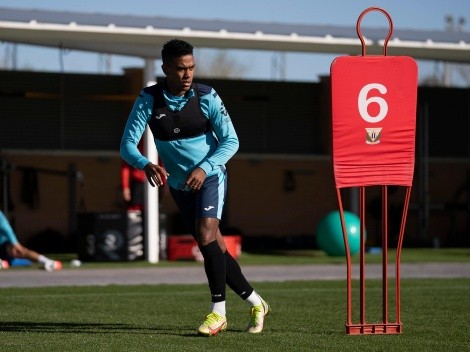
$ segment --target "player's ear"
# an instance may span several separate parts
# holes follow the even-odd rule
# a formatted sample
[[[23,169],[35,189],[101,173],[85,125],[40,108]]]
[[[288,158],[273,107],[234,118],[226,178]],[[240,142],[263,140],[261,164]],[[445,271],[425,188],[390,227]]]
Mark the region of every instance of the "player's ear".
[[[167,75],[165,64],[164,66],[162,63],[161,67],[164,74]]]

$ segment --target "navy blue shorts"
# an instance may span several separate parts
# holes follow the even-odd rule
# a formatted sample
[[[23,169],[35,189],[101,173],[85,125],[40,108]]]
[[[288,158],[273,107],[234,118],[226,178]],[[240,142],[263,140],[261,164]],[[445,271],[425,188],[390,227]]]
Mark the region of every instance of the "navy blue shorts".
[[[211,176],[206,178],[200,190],[196,192],[179,190],[170,187],[170,192],[175,202],[178,207],[183,218],[191,233],[195,236],[196,234],[196,220],[202,218],[216,218],[221,220],[222,212],[227,190],[227,180],[226,173],[222,173],[217,175]]]

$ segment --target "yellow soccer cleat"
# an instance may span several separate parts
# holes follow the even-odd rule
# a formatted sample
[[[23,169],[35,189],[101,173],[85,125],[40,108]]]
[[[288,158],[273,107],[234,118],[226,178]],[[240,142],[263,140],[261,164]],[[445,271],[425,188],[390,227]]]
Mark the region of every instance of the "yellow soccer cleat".
[[[226,330],[227,326],[227,322],[226,317],[220,315],[212,311],[206,318],[202,325],[198,329],[198,334],[205,336],[215,336],[220,332]]]
[[[252,333],[259,333],[263,330],[264,324],[264,319],[266,315],[270,312],[270,308],[268,303],[266,301],[262,300],[262,304],[257,306],[252,307],[250,312],[251,316],[247,329],[247,332]]]

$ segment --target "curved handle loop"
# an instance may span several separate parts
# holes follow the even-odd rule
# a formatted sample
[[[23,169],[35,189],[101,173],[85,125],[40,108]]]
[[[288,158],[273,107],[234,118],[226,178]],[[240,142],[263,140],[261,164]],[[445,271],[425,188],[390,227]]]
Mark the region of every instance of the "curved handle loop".
[[[388,42],[392,35],[393,31],[393,23],[391,17],[388,13],[388,12],[381,8],[377,7],[370,7],[363,11],[360,15],[357,21],[356,29],[357,33],[362,45],[362,56],[366,56],[366,47],[364,38],[360,29],[360,24],[362,20],[362,19],[368,12],[375,11],[379,11],[383,13],[387,18],[389,23],[389,31],[387,36],[384,42],[384,48],[383,50],[384,56],[387,56],[387,48]]]

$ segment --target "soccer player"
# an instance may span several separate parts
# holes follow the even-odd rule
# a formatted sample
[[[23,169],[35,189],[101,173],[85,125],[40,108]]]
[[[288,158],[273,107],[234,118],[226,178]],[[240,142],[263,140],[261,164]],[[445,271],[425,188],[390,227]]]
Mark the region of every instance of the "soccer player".
[[[264,318],[269,311],[269,306],[254,290],[244,276],[238,263],[228,252],[219,228],[227,187],[227,177],[225,165],[238,149],[239,145],[238,138],[229,115],[221,99],[213,88],[193,82],[195,63],[192,45],[182,40],[173,39],[164,44],[162,51],[162,68],[166,77],[162,83],[143,89],[136,100],[128,118],[121,142],[120,152],[123,159],[134,167],[144,170],[151,186],[160,186],[167,180],[171,194],[192,234],[197,241],[204,259],[204,267],[208,281],[212,302],[210,312],[198,330],[199,334],[207,336],[214,335],[227,328],[226,309],[226,284],[237,294],[251,306],[250,319],[247,329],[249,333],[258,333],[263,330]],[[140,153],[137,147],[147,124],[152,131],[158,153],[165,167],[154,164]]]
[[[40,254],[21,245],[18,240],[10,224],[1,210],[0,212],[0,257],[2,260],[2,267],[7,268],[12,260],[16,258],[27,259],[41,264],[45,270],[50,271],[62,270],[62,263],[59,261],[55,261]]]

